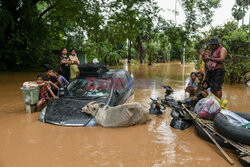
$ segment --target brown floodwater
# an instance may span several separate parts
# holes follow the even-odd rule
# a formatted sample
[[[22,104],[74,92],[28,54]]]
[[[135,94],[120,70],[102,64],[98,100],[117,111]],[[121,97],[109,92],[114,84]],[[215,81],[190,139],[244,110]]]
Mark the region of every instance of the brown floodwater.
[[[123,128],[83,127],[64,127],[41,123],[38,120],[39,113],[27,114],[24,109],[25,107],[20,89],[21,85],[25,81],[35,80],[37,73],[18,73],[0,73],[0,167],[66,167],[107,166],[136,167],[187,166],[231,166],[225,159],[215,146],[205,141],[198,137],[193,127],[191,127],[184,131],[174,129],[169,126],[171,119],[170,114],[170,109],[161,117],[152,116],[152,120],[145,125],[134,126],[127,128]],[[170,85],[175,91],[173,96],[178,99],[184,99],[184,88],[187,83],[190,72],[194,70],[193,65],[186,65],[184,72],[180,63],[164,63],[166,64],[142,65],[123,66],[137,79],[162,79],[164,84]],[[249,101],[250,93],[249,88],[243,85],[229,85],[225,84],[223,87],[223,97],[229,101],[228,108],[234,111],[249,112],[250,105]],[[164,96],[164,89],[152,89],[136,89],[135,93],[130,100],[140,102],[149,106],[150,101],[150,97],[155,98],[159,96]],[[234,161],[234,166],[240,166],[235,152],[228,149],[224,149]]]

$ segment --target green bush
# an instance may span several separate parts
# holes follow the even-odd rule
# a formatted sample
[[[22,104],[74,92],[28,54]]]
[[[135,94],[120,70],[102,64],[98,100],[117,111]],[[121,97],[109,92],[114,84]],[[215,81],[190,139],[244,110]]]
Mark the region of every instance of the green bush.
[[[247,80],[246,76],[249,71],[250,73],[250,60],[249,58],[234,56],[230,57],[228,57],[225,62],[226,73],[225,80],[231,84],[238,83],[246,82]]]
[[[249,27],[243,27],[237,28],[237,24],[234,22],[229,22],[225,24],[225,25],[214,28],[203,34],[203,37],[197,37],[195,43],[194,48],[196,52],[189,48],[190,52],[190,54],[188,51],[188,60],[191,60],[195,62],[195,65],[197,69],[199,69],[201,62],[201,60],[199,60],[199,49],[203,49],[207,47],[208,42],[211,37],[216,36],[220,39],[221,44],[227,49],[228,55],[225,61],[225,68],[226,70],[225,81],[231,83],[231,84],[235,83],[239,83],[246,82],[246,74],[250,72],[250,66],[249,61],[250,61],[249,57],[247,57],[250,51],[250,46],[249,44],[250,42],[248,37]],[[239,55],[237,56],[234,55]]]
[[[85,56],[86,54],[87,60],[88,62],[92,62],[94,58],[97,58],[99,61],[104,63],[108,65],[119,65],[123,64],[119,61],[122,59],[121,55],[123,55],[125,51],[123,50],[118,50],[111,44],[106,41],[105,42],[101,42],[97,44],[98,43],[90,43],[90,42],[83,44],[85,45],[84,50]]]

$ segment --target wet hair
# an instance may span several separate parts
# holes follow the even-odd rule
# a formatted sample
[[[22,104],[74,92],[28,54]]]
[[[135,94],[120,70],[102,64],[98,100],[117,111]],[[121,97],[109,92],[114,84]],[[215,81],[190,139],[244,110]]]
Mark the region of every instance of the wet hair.
[[[49,68],[46,68],[47,73],[49,70],[53,70],[53,68],[51,67],[47,67]]]
[[[56,70],[57,74],[62,75],[62,70],[58,69]]]
[[[196,76],[198,76],[198,74],[201,74],[202,77],[204,77],[204,74],[203,73],[199,71],[200,72],[197,72]]]
[[[73,48],[69,51],[72,52],[74,50],[75,51],[77,50]]]
[[[40,78],[43,80],[44,80],[44,76],[42,74],[38,74],[37,77],[37,79]]]
[[[191,78],[193,74],[196,76],[196,72],[191,72],[190,75]]]
[[[67,49],[66,47],[62,47],[61,51],[63,51],[64,49],[68,50]]]
[[[207,79],[206,79],[202,82],[202,86],[205,82],[208,86],[208,89],[210,87],[209,83]]]
[[[61,50],[61,55],[62,53],[65,48],[67,51],[67,48],[65,47],[64,46]]]

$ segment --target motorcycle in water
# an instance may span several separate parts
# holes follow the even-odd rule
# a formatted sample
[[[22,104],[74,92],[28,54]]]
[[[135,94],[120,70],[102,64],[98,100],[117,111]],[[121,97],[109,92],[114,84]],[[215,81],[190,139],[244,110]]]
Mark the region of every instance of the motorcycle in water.
[[[179,101],[178,102],[170,95],[174,92],[173,89],[169,86],[164,86],[162,87],[166,89],[165,94],[165,99],[161,101],[169,106],[171,108],[172,108],[171,114],[170,114],[173,118],[171,121],[170,126],[176,129],[184,130],[188,128],[188,127],[194,123],[194,121],[190,119],[190,115],[186,112],[182,106],[183,103]]]
[[[163,114],[164,112],[165,114],[165,110],[166,108],[159,97],[156,99],[157,100],[150,98],[152,101],[149,111],[149,114],[156,115],[158,116]]]

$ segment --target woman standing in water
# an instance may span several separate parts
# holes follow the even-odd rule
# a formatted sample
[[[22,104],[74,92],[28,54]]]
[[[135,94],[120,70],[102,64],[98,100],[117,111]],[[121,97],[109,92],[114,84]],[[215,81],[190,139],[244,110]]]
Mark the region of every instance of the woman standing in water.
[[[71,81],[76,78],[79,74],[79,71],[78,66],[80,63],[80,62],[76,54],[76,53],[75,49],[71,49],[71,55],[69,57],[72,63],[71,62],[70,69],[70,81]]]
[[[60,69],[62,72],[62,74],[68,81],[70,77],[70,69],[71,61],[67,55],[67,50],[66,48],[62,48],[62,50],[60,58],[60,62],[61,66]]]

